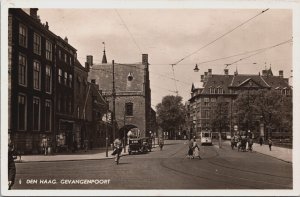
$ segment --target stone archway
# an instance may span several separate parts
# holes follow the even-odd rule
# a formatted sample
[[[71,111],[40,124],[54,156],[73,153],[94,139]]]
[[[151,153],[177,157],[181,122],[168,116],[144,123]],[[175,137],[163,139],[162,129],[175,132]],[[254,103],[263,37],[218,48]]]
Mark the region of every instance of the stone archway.
[[[128,136],[127,135],[129,131],[133,129],[137,129],[138,127],[134,125],[127,125],[123,126],[123,127],[119,129],[119,133],[118,134],[120,139],[123,139],[126,145],[127,145],[128,140]],[[124,137],[125,135],[125,139]]]
[[[131,129],[138,128],[137,126],[133,125],[127,125],[123,126],[123,127],[119,129],[119,133],[118,133],[120,138],[123,138],[125,134],[125,138],[127,138],[128,131],[129,132]]]

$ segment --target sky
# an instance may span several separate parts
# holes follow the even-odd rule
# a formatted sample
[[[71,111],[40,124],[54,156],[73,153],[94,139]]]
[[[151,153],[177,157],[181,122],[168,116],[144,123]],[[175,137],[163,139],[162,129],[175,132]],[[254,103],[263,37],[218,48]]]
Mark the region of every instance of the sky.
[[[150,81],[152,93],[152,105],[153,109],[167,95],[176,95],[176,90],[183,99],[183,103],[189,99],[192,83],[199,83],[201,75],[211,67],[213,74],[223,74],[225,65],[238,61],[238,62],[229,66],[229,75],[237,69],[239,74],[258,74],[262,69],[271,67],[274,75],[278,75],[279,70],[284,70],[284,77],[291,79],[293,43],[291,42],[274,47],[252,56],[247,57],[255,53],[250,53],[216,61],[213,60],[273,46],[289,40],[293,37],[292,11],[288,9],[269,9],[261,15],[257,15],[267,8],[255,9],[203,9],[199,8],[177,9],[103,9],[99,8],[89,9],[57,9],[40,8],[38,12],[42,23],[48,22],[51,31],[63,38],[67,36],[70,44],[77,49],[78,60],[84,65],[86,55],[94,55],[94,62],[101,62],[103,53],[103,42],[105,42],[106,52],[108,62],[114,61],[118,63],[132,63],[141,62],[142,54],[147,53],[149,57],[150,68]],[[196,73],[193,69],[197,63],[200,71]],[[253,19],[242,25],[246,21],[253,17]],[[241,26],[232,31],[231,30],[240,25]],[[174,74],[171,64],[176,64],[173,66]]]

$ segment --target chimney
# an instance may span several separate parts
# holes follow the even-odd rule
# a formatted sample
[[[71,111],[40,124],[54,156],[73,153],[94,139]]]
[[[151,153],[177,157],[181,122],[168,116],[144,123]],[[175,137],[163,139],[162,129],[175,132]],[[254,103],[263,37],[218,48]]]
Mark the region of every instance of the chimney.
[[[64,41],[68,43],[68,38],[66,37],[65,36]]]
[[[49,30],[49,26],[47,20],[46,22],[45,27],[48,31]]]
[[[224,74],[227,75],[228,75],[228,69],[224,69]]]
[[[199,81],[203,82],[204,80],[204,75],[201,75],[201,80]]]
[[[211,77],[212,75],[212,69],[208,69],[208,76]]]
[[[283,70],[279,70],[279,77],[282,78],[283,78]]]
[[[91,55],[87,55],[86,57],[86,61],[88,66],[91,67],[93,66],[93,56]]]
[[[144,65],[148,65],[148,54],[142,54],[142,64]]]
[[[38,8],[30,8],[30,16],[33,18],[38,20],[37,11],[38,13]]]
[[[267,76],[267,70],[262,70],[262,76]]]
[[[91,83],[94,84],[96,84],[96,80],[95,79],[91,79]]]

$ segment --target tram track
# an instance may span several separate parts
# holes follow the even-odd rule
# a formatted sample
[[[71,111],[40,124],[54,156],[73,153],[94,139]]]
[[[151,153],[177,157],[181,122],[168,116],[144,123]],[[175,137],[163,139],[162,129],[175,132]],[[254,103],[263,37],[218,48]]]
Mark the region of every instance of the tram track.
[[[232,175],[231,175],[220,173],[220,170],[213,172],[215,176],[216,175],[220,176],[220,180],[212,179],[214,178],[209,178],[212,172],[211,170],[207,170],[203,168],[198,169],[196,170],[200,170],[203,175],[199,175],[176,169],[167,165],[167,159],[169,159],[173,157],[181,151],[187,148],[187,146],[184,146],[179,148],[166,159],[161,161],[160,164],[162,167],[172,171],[189,177],[193,177],[201,179],[204,179],[213,182],[223,183],[228,184],[228,181],[224,181],[221,179],[231,180],[235,180],[246,181],[252,183],[259,183],[273,187],[277,187],[287,189],[292,189],[292,187],[287,185],[283,185],[279,183],[276,183],[268,181],[261,180],[250,178],[245,178],[249,173],[255,175],[254,177],[258,176],[256,177],[268,176],[272,178],[279,178],[283,180],[289,180],[293,179],[289,177],[276,175],[268,173],[257,172],[249,170],[246,170],[225,165],[212,161],[214,159],[219,157],[220,155],[219,151],[214,148],[210,150],[214,151],[214,155],[207,157],[205,157],[205,160],[201,160],[207,162],[210,166],[215,167],[220,167],[226,170],[238,171],[244,174],[242,176]],[[241,187],[245,188],[254,189],[265,189],[265,187],[254,187],[250,185],[252,184],[247,184],[235,183],[231,182],[231,184]],[[185,158],[180,160],[179,161],[181,166],[187,165],[185,161],[184,163]],[[204,152],[203,156],[206,154]]]

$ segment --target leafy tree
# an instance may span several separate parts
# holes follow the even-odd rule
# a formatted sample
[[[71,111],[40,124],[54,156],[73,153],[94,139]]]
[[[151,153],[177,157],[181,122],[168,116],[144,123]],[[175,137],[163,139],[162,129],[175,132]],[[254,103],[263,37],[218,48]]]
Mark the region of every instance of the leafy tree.
[[[166,96],[161,100],[163,101],[156,106],[157,110],[157,120],[158,124],[163,130],[173,134],[177,131],[179,127],[185,123],[185,115],[184,117],[185,112],[185,108],[182,102],[182,97],[180,96],[176,96],[168,95],[170,96]]]
[[[222,101],[223,99],[222,97],[217,100],[217,102],[212,106],[211,121],[211,126],[214,131],[218,131],[219,133],[219,145],[221,148],[221,133],[223,129],[227,130],[230,123],[229,114],[229,103],[227,102]]]
[[[259,120],[263,122],[268,132],[266,132],[267,136],[273,127],[279,129],[284,128],[292,130],[292,97],[287,97],[280,94],[274,90],[257,90],[253,91],[245,92],[241,93],[235,101],[235,110],[236,112],[235,117],[237,122],[242,128],[247,129],[253,130],[257,121]]]

